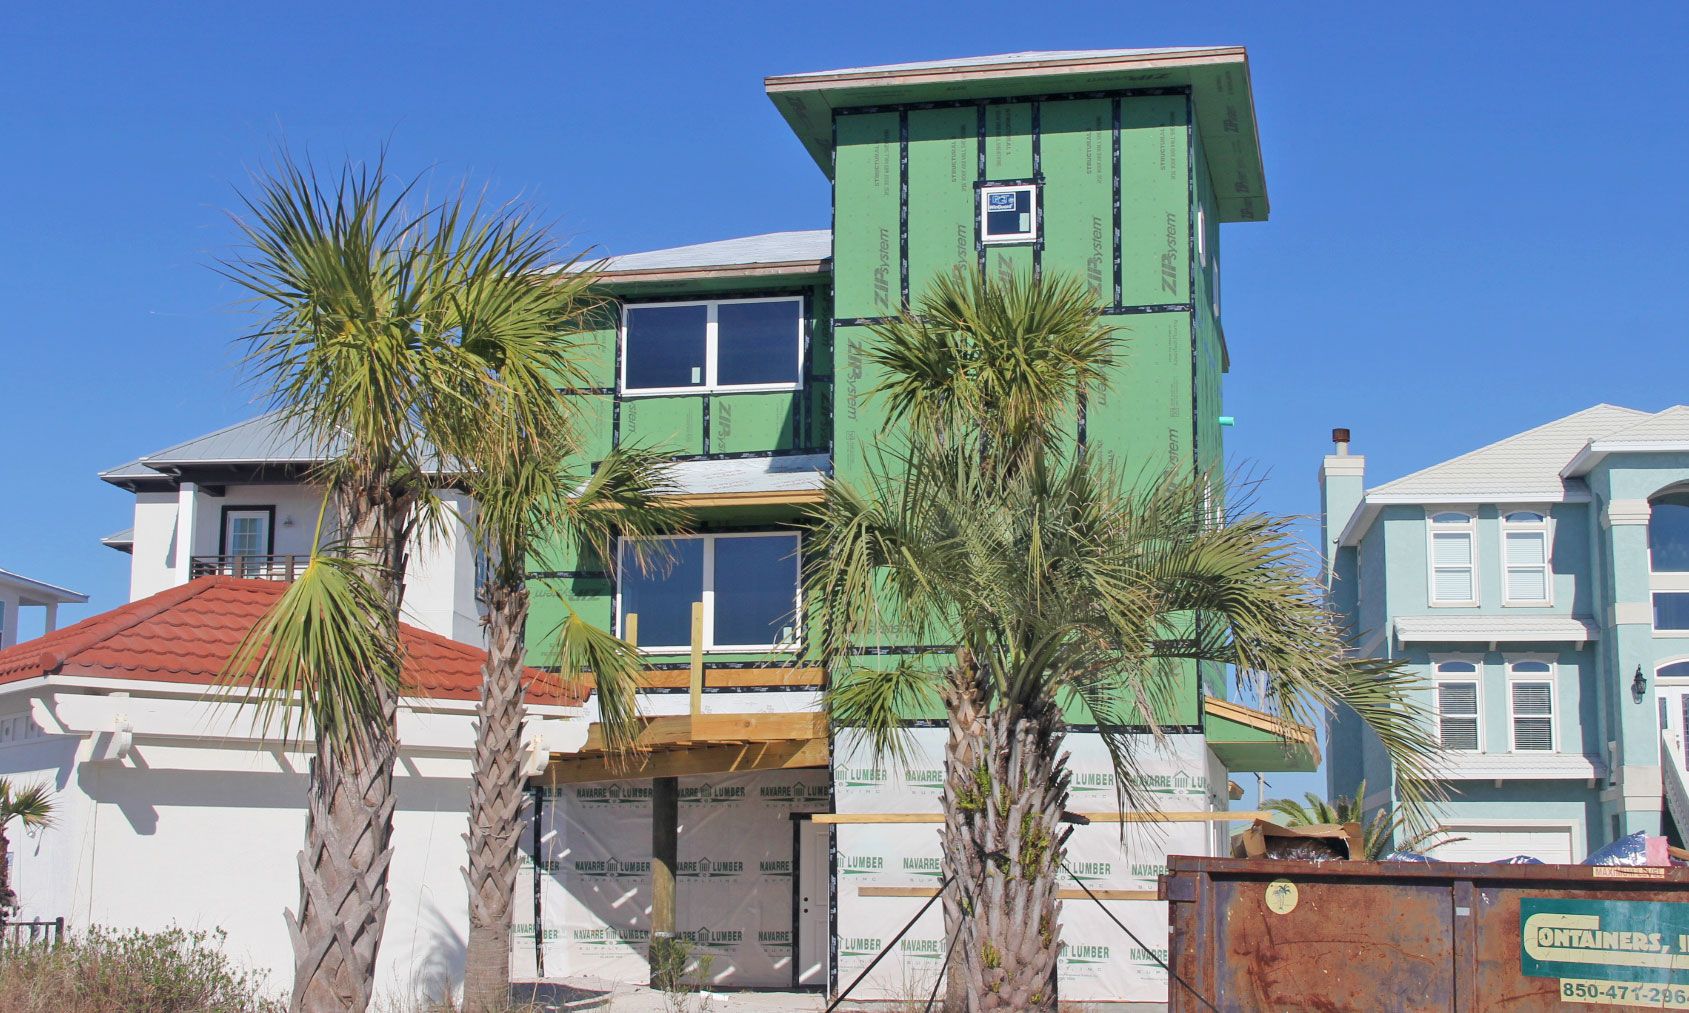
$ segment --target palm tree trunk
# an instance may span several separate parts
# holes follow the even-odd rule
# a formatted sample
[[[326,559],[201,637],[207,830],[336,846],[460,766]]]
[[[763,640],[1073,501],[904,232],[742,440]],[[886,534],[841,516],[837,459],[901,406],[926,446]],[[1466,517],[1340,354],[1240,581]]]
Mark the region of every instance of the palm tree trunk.
[[[523,635],[529,600],[525,587],[489,586],[487,600],[488,657],[483,667],[469,814],[468,848],[469,924],[463,1003],[464,1013],[485,1013],[507,1009],[510,1002],[511,908],[520,862],[520,815],[524,797],[520,769],[525,703],[522,681]]]
[[[11,886],[9,864],[9,840],[5,831],[5,823],[9,821],[8,814],[0,813],[0,924],[4,924],[11,910],[18,906],[17,899]]]
[[[1009,706],[971,719],[982,732],[973,748],[973,766],[946,775],[955,804],[947,809],[942,841],[947,864],[958,872],[960,935],[952,963],[962,974],[969,1013],[998,1010],[1057,1010],[1057,967],[1061,946],[1058,872],[1069,830],[1059,824],[1067,794],[1066,756],[1059,752],[1063,735],[1060,711],[1047,697],[1028,707]]]
[[[376,673],[365,673],[381,696],[381,716],[353,730],[344,744],[317,741],[308,776],[308,804],[305,849],[299,854],[300,898],[297,912],[285,913],[296,959],[290,1013],[363,1013],[373,999],[377,962],[389,902],[388,875],[391,862],[394,806],[393,777],[397,754],[396,718],[399,698]],[[362,482],[347,482],[335,499],[339,530],[348,543],[348,552],[372,565],[382,586],[396,631],[403,588],[406,537],[411,502],[383,477],[366,476]]]
[[[981,670],[971,652],[964,648],[958,652],[957,660],[940,692],[948,717],[948,732],[945,757],[945,784],[942,809],[947,814],[957,814],[957,800],[972,789],[974,772],[982,762],[979,751],[985,736],[986,704]],[[944,848],[943,873],[954,880],[943,896],[946,952],[952,955],[946,970],[944,1010],[948,1013],[959,1013],[967,1009],[967,980],[954,958],[962,925],[967,914],[961,898],[977,896],[982,883],[978,879],[959,876],[962,867],[952,861],[950,849]]]

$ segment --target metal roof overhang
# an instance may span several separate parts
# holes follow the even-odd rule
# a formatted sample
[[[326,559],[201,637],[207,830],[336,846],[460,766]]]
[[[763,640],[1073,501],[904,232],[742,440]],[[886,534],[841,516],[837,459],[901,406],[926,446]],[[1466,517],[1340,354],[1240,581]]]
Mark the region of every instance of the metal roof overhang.
[[[1269,208],[1245,47],[1225,46],[1176,50],[1105,51],[1046,54],[1037,59],[988,57],[972,60],[766,77],[765,91],[826,175],[832,178],[833,111],[843,108],[1115,91],[1137,88],[1190,87],[1198,126],[1218,195],[1218,219],[1223,222],[1267,220]]]

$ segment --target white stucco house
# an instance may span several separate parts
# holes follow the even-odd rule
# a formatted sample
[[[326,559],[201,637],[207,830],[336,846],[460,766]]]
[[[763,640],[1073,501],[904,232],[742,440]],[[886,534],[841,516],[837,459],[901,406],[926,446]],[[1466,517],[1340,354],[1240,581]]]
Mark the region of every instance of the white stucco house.
[[[100,473],[101,480],[135,494],[132,526],[102,538],[104,544],[132,555],[130,595],[131,602],[199,576],[217,574],[284,581],[306,561],[315,537],[324,490],[310,481],[311,471],[340,450],[313,439],[280,413],[271,412],[152,453]],[[406,579],[405,618],[416,627],[467,643],[481,643],[480,612],[476,604],[475,551],[461,522],[446,535],[413,545]],[[448,489],[441,494],[461,518],[472,508],[467,495]]]
[[[22,639],[20,630],[21,620],[20,609],[27,607],[43,608],[43,632],[49,633],[57,629],[59,605],[87,603],[87,595],[0,568],[0,649],[12,646]]]
[[[12,836],[13,881],[25,920],[64,918],[73,929],[90,925],[159,929],[173,924],[226,930],[229,954],[269,975],[278,991],[289,984],[292,955],[282,911],[297,906],[296,856],[303,841],[309,746],[289,745],[217,685],[219,672],[243,634],[286,587],[281,581],[211,575],[174,586],[0,653],[0,774],[22,783],[46,780],[54,790],[55,826]],[[411,626],[404,627],[406,695],[401,708],[392,898],[377,988],[396,999],[438,994],[461,978],[467,922],[463,839],[481,650]],[[536,687],[530,733],[542,757],[547,727],[582,723],[577,700]]]

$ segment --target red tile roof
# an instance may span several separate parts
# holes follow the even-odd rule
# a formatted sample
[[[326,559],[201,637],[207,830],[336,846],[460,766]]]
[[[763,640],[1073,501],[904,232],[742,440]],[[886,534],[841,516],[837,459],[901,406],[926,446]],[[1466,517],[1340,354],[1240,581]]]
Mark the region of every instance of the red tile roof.
[[[0,652],[0,684],[55,674],[206,685],[216,684],[223,667],[246,632],[285,591],[285,583],[213,576],[200,578],[109,611]],[[478,696],[484,651],[402,623],[401,640],[406,652],[403,673],[407,696],[471,701]],[[545,674],[529,668],[530,699],[535,703],[579,705],[585,692],[564,692]]]

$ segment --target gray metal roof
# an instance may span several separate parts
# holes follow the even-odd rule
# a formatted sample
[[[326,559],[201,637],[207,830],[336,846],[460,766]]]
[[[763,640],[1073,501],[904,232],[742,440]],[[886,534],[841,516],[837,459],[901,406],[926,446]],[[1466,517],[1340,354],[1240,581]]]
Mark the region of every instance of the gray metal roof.
[[[130,527],[100,538],[101,544],[127,552],[131,551],[134,540],[134,528]]]
[[[325,447],[308,435],[297,421],[290,419],[281,411],[273,411],[155,452],[100,473],[101,480],[122,485],[126,480],[166,478],[169,469],[225,465],[307,465],[320,463],[339,450],[338,446]]]
[[[1394,619],[1395,635],[1402,642],[1485,643],[1508,642],[1589,642],[1599,639],[1599,627],[1588,617],[1561,615],[1496,615],[1464,614],[1443,616],[1402,616]]]
[[[613,273],[692,269],[801,262],[823,261],[831,256],[832,243],[830,229],[770,233],[609,257],[599,265],[601,270]]]
[[[11,571],[0,569],[0,585],[6,585],[19,591],[21,604],[29,605],[84,603],[88,601],[88,595],[21,575]]]
[[[1582,482],[1562,480],[1561,472],[1588,442],[1624,430],[1649,417],[1651,413],[1607,404],[1600,404],[1371,489],[1367,493],[1367,502],[1478,502],[1504,500],[1515,502],[1555,502],[1565,500],[1569,491],[1582,493]]]
[[[680,462],[673,466],[674,482],[665,492],[669,494],[690,494],[811,491],[821,489],[824,477],[832,471],[828,454],[815,454],[720,460]]]
[[[861,67],[778,75],[782,79],[824,78],[833,76],[975,67],[986,67],[1035,63],[1060,60],[1102,59],[1128,57],[1142,57],[1207,51],[1216,48],[1211,46],[1188,46],[1183,47],[1053,51],[1029,51],[1014,53]]]

